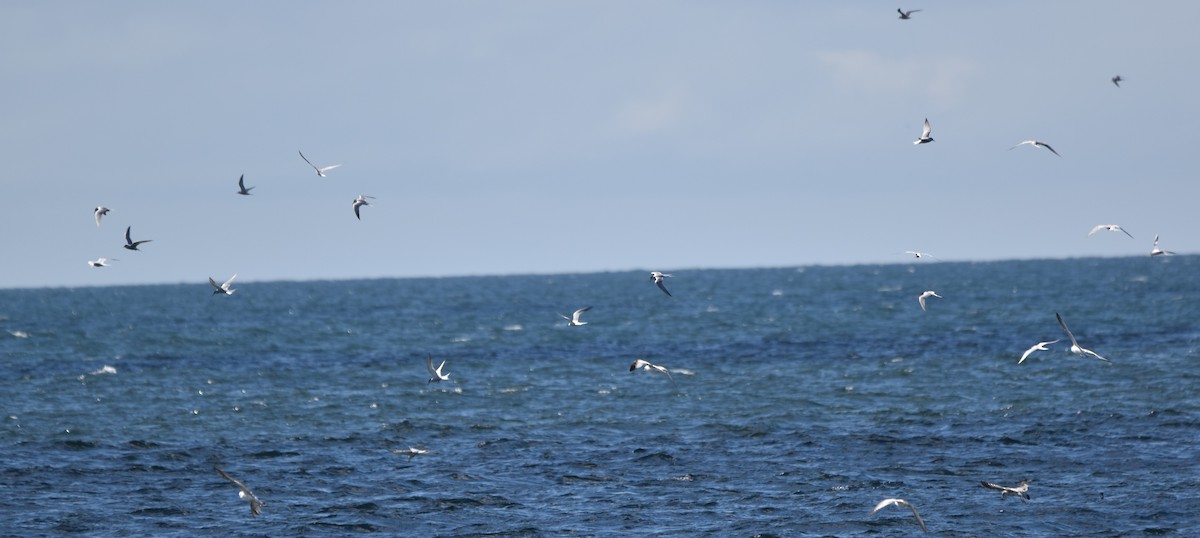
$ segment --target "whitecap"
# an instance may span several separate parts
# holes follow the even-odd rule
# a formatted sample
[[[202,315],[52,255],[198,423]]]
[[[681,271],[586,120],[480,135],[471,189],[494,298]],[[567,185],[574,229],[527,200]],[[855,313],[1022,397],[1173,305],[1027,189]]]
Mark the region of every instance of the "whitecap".
[[[22,331],[17,330],[19,331],[9,331],[10,335],[17,338],[27,338],[30,336],[29,333]]]
[[[90,376],[91,375],[117,374],[117,370],[113,367],[108,365],[104,365],[103,367],[97,370],[90,372]]]
[[[519,324],[511,324],[503,327],[504,332],[505,331],[519,331],[523,330],[523,326]]]

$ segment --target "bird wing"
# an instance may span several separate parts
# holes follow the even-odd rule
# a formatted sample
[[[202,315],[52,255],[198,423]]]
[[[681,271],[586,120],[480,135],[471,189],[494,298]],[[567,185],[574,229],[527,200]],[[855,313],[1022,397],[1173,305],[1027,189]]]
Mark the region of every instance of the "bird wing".
[[[334,164],[336,165],[332,165],[321,168],[318,169],[319,172],[323,173],[333,169],[341,166],[341,164]]]
[[[593,306],[586,306],[573,312],[572,321],[578,323],[580,318],[581,314],[590,310]]]
[[[1080,350],[1085,354],[1106,362],[1111,362],[1110,360],[1103,357],[1091,350],[1081,347]]]
[[[1041,344],[1039,344],[1030,348],[1023,353],[1017,364],[1022,364],[1034,351],[1038,350]],[[985,482],[983,483],[986,487],[989,484]]]
[[[922,138],[928,138],[931,133],[931,129],[930,124],[928,119],[926,118],[924,122],[923,130],[922,134]]]
[[[244,184],[244,174],[239,177],[239,182],[238,182],[240,190],[244,191],[246,190]]]
[[[357,219],[361,220],[360,213],[360,208],[363,203],[357,199],[352,205],[355,214]]]
[[[981,485],[986,488],[1003,492],[1009,489],[1005,487],[985,481],[980,481]]]
[[[298,151],[303,160],[320,173],[321,170],[318,168],[310,161],[303,155],[303,153]]]
[[[131,239],[131,227],[130,225],[127,229],[125,236],[128,245],[129,244],[133,244],[132,240]]]
[[[1091,236],[1097,232],[1103,229],[1105,229],[1105,225],[1096,225],[1088,234],[1089,238]]]
[[[230,476],[220,469],[216,467],[213,468],[219,475],[232,483],[237,486],[240,490],[253,499],[258,500],[249,489],[240,481]]]
[[[431,375],[438,376],[438,372],[433,368],[432,361],[432,357],[430,353],[427,357],[427,369]]]
[[[1132,239],[1133,237],[1129,232],[1122,228],[1118,226],[1116,227]]]
[[[872,515],[881,509],[891,504],[895,504],[899,499],[884,499],[877,504],[871,511],[868,515]]]
[[[667,290],[667,289],[661,278],[657,280],[656,279],[656,284],[659,289],[663,291],[666,295],[671,296],[673,295]]]
[[[922,293],[918,298],[919,303],[922,310],[925,311],[926,309],[926,300],[925,302],[926,296]]]
[[[1053,153],[1057,156],[1061,157],[1050,145],[1043,143],[1038,143],[1043,147],[1044,147]]]
[[[1056,311],[1056,317],[1062,328],[1071,341],[1073,346],[1078,347],[1077,341],[1070,330],[1065,322]]]
[[[234,280],[234,279],[238,278],[236,272],[235,275],[234,275],[227,280],[222,286],[220,286],[221,289],[227,291]]]
[[[917,520],[918,524],[922,528],[923,532],[928,532],[926,526],[923,521],[915,506],[910,503],[903,501],[901,501],[896,504],[904,503],[902,504],[907,506],[912,512]]]
[[[646,361],[642,359],[636,359],[631,365],[629,371],[633,372],[645,365]]]
[[[219,291],[223,291],[220,285],[217,284],[215,280],[211,277],[209,277],[208,280],[211,286],[214,288]]]

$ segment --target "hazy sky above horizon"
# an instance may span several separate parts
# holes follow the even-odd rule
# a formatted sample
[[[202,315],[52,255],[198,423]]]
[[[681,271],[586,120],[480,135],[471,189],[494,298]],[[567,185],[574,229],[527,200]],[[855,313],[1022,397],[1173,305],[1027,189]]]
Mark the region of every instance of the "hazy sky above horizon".
[[[0,5],[0,78],[5,92],[2,141],[4,288],[223,280],[237,272],[241,281],[905,262],[904,250],[928,251],[943,260],[1148,255],[1155,233],[1169,251],[1200,253],[1200,192],[1189,159],[1198,121],[1200,2],[920,2],[911,20],[898,20],[894,3],[844,2],[217,2],[8,2]],[[297,149],[318,164],[343,164],[321,179],[298,156]],[[1086,237],[1093,225],[1122,224],[1136,239],[1109,232]],[[127,225],[136,239],[153,239],[137,253],[121,249]],[[376,197],[356,221],[350,203],[359,193]],[[1048,142],[1063,156],[1027,146],[1008,148],[1027,138]],[[936,143],[913,146],[928,116]],[[109,268],[89,269],[87,259],[120,258]],[[97,204],[112,208],[99,228],[92,219]],[[242,173],[254,196],[235,195]]]

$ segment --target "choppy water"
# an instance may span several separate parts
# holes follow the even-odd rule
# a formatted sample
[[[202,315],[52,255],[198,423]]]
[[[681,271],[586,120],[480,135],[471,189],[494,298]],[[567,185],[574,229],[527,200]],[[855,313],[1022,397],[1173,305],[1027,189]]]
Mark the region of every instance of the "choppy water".
[[[355,531],[410,536],[910,536],[920,533],[910,512],[893,507],[866,515],[881,498],[902,497],[918,506],[932,534],[951,536],[1200,536],[1200,257],[1177,257],[736,270],[678,271],[667,283],[676,297],[662,295],[643,273],[243,284],[233,297],[210,297],[207,284],[0,291],[0,403],[4,416],[0,434],[0,533],[12,536],[79,534],[118,536],[341,536]],[[1112,364],[1070,356],[1063,343],[1016,365],[1027,346],[1062,336],[1054,312],[1061,312],[1084,345],[1112,359]],[[214,464],[241,479],[266,502],[261,518],[251,518],[235,489],[212,470]],[[1032,478],[1031,502],[1001,498],[978,481],[1013,484]],[[452,381],[427,385],[426,353],[446,362]],[[669,366],[674,376],[627,370],[636,356]],[[586,304],[590,326],[568,328],[558,316]],[[943,294],[922,313],[915,297],[926,288]],[[411,460],[390,451],[412,446],[431,451]]]

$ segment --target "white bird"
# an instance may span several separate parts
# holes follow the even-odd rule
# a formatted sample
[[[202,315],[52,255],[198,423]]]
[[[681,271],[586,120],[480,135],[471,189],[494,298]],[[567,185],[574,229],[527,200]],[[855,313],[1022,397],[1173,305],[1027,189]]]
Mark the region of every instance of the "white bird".
[[[448,373],[442,373],[442,370],[446,362],[444,359],[436,369],[433,366],[431,354],[427,356],[427,369],[433,377],[430,378],[427,383],[446,381],[450,378]]]
[[[914,515],[919,525],[924,532],[928,532],[924,523],[915,506],[903,499],[893,498],[881,500],[868,515],[868,516],[872,515],[879,510],[889,505],[894,505],[898,507],[906,507],[910,509]]]
[[[209,277],[209,283],[214,288],[213,295],[222,294],[227,296],[233,294],[236,290],[230,287],[232,283],[237,276],[236,272],[235,274],[222,284],[218,285],[215,280]]]
[[[586,306],[573,312],[571,317],[561,314],[560,315],[561,318],[568,320],[568,326],[580,326],[588,324],[588,322],[584,322],[580,320],[581,314],[590,310],[593,306]]]
[[[102,206],[97,206],[94,211],[94,216],[96,224],[99,228],[103,216],[107,215],[110,209]]]
[[[915,251],[905,251],[905,254],[911,255],[915,258],[919,259],[923,257],[926,257],[937,260],[939,259],[931,254],[923,252]]]
[[[299,152],[300,156],[312,167],[313,167],[319,177],[326,177],[326,172],[333,169],[341,166],[341,164],[337,164],[324,167],[318,167],[315,165],[304,156],[302,152]]]
[[[1044,148],[1052,152],[1057,156],[1061,157],[1051,146],[1043,142],[1035,140],[1028,140],[1020,142],[1020,143],[1009,148],[1010,151],[1022,145],[1029,144],[1036,148]]]
[[[251,515],[256,516],[260,515],[262,506],[265,504],[260,500],[240,481],[230,476],[215,466],[214,468],[218,474],[235,485],[239,488],[239,499],[243,500],[248,502],[250,507]]]
[[[899,19],[904,20],[909,20],[912,14],[923,10],[920,9],[910,10],[906,12],[899,8],[897,10],[899,14]]]
[[[1120,75],[1117,75],[1113,77],[1112,76],[1111,80],[1113,84],[1119,88],[1121,84],[1118,84],[1124,80]]]
[[[938,295],[935,291],[931,290],[927,290],[919,295],[918,300],[922,310],[925,311],[926,309],[926,299],[930,297],[943,298],[942,296]]]
[[[352,206],[357,219],[361,220],[359,210],[361,206],[371,205],[367,201],[368,198],[372,199],[375,197],[364,195],[360,195],[352,202]]]
[[[1019,365],[1024,362],[1027,358],[1029,356],[1036,351],[1046,351],[1050,350],[1045,346],[1058,342],[1062,339],[1057,339],[1052,341],[1040,342],[1025,351],[1022,355],[1018,362]]]
[[[930,124],[927,117],[924,122],[923,130],[920,138],[915,141],[914,140],[914,144],[922,144],[932,142],[935,140],[930,137],[931,133],[931,129]],[[906,16],[901,18],[907,18]]]
[[[1027,492],[1029,488],[1029,480],[1022,480],[1017,487],[1007,487],[985,481],[981,481],[982,486],[989,489],[1000,491],[1002,499],[1007,496],[1011,495],[1016,496],[1024,500],[1029,500],[1030,498]]]
[[[92,268],[108,267],[109,258],[101,257],[96,260],[90,260],[86,263]],[[112,261],[120,261],[115,259],[110,260]]]
[[[1158,247],[1159,237],[1157,234],[1154,239],[1153,247],[1150,256],[1168,255],[1172,255],[1176,254],[1172,251],[1163,250]]]
[[[1113,224],[1102,224],[1094,227],[1088,234],[1089,237],[1101,230],[1112,231],[1120,231],[1126,234],[1131,238],[1134,238],[1128,231],[1124,230],[1121,226]]]
[[[429,453],[429,451],[412,447],[410,447],[406,450],[392,450],[393,454],[407,455],[410,461],[414,457],[420,455],[424,455]]]
[[[661,290],[668,296],[672,296],[665,286],[664,282],[664,278],[668,277],[672,277],[672,275],[656,271],[652,271],[650,274],[650,278],[657,286]]]
[[[642,369],[646,371],[657,371],[666,374],[670,381],[674,383],[669,370],[665,367],[653,364],[643,359],[638,358],[630,366],[629,371],[633,372],[639,369]]]
[[[254,189],[255,187],[246,188],[244,185],[244,174],[239,177],[238,186],[239,184],[239,190],[237,194],[242,195],[251,195],[250,191]]]
[[[131,225],[127,229],[125,236],[126,243],[123,248],[134,251],[137,251],[139,245],[147,242],[151,242],[153,240],[146,240],[136,241],[136,242],[131,239]]]
[[[1057,319],[1066,334],[1069,338],[1072,344],[1070,350],[1071,353],[1081,356],[1090,356],[1106,362],[1111,362],[1111,361],[1088,349],[1079,346],[1074,336],[1065,323],[1061,316],[1056,312]]]

